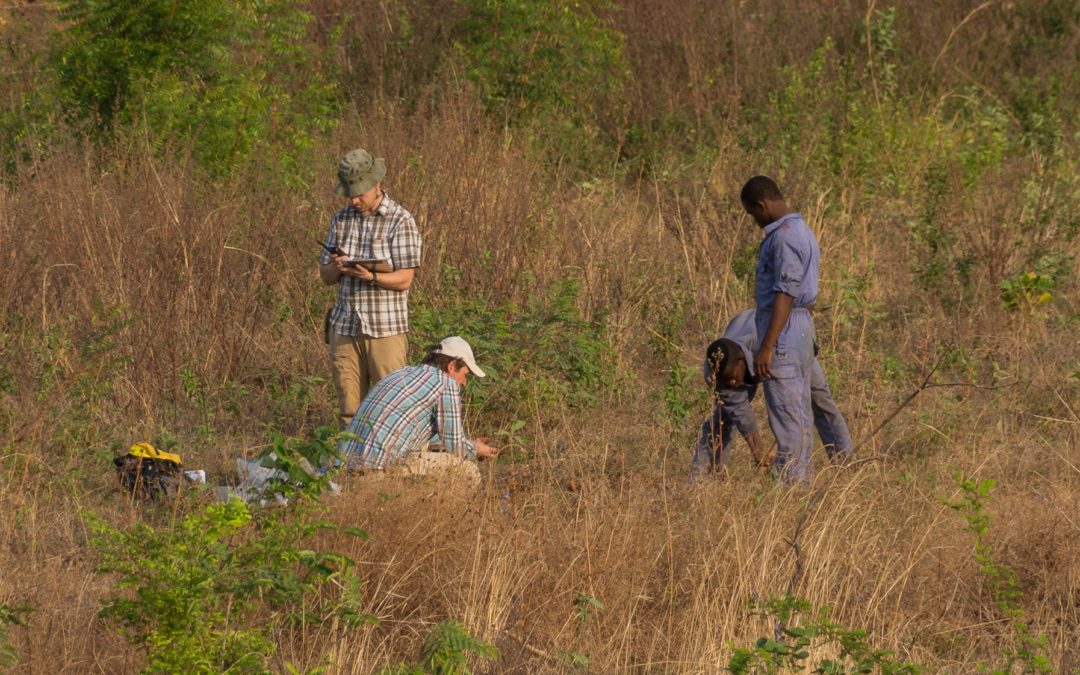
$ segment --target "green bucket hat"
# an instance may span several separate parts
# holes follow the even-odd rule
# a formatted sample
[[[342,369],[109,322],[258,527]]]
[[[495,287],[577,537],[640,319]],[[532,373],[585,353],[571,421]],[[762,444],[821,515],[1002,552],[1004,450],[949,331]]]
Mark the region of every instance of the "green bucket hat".
[[[363,149],[355,149],[346,154],[340,163],[338,171],[339,183],[335,190],[338,195],[348,198],[354,197],[368,192],[385,176],[386,170],[385,160],[381,158],[374,158],[371,153]]]

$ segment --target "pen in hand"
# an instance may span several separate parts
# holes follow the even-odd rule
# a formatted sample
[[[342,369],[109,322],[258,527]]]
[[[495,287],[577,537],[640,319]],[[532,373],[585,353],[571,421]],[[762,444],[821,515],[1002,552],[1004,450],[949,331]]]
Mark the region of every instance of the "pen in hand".
[[[340,248],[341,247],[336,246],[332,248],[327,246],[323,241],[319,241],[320,246],[328,252],[333,255],[346,255],[345,251]]]

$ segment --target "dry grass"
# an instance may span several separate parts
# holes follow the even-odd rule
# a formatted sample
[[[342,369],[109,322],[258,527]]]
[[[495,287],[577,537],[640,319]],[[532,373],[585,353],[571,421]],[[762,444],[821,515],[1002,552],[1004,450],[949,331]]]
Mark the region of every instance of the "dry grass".
[[[508,297],[528,297],[515,280],[526,269],[541,282],[581,271],[584,308],[608,309],[634,391],[616,391],[599,410],[557,415],[538,409],[523,431],[534,457],[525,474],[501,475],[479,495],[464,497],[428,486],[346,484],[345,496],[328,503],[329,518],[370,531],[368,543],[328,540],[361,563],[367,610],[382,621],[377,629],[282,635],[281,658],[307,668],[330,662],[335,672],[372,672],[384,663],[412,659],[430,625],[454,616],[501,649],[496,672],[566,672],[566,652],[588,654],[594,672],[717,672],[731,649],[771,630],[745,603],[788,591],[797,565],[792,539],[799,522],[800,575],[791,591],[817,604],[829,604],[841,624],[866,628],[875,643],[939,671],[962,672],[1000,660],[1009,625],[993,608],[960,518],[940,502],[955,495],[952,472],[998,478],[990,538],[1000,559],[1020,571],[1026,611],[1062,668],[1080,619],[1080,571],[1075,564],[1080,523],[1077,387],[1065,377],[1076,348],[1066,349],[1047,318],[1005,315],[984,298],[956,316],[912,300],[913,291],[877,265],[866,293],[887,301],[886,318],[825,313],[818,320],[840,401],[860,439],[914,388],[916,377],[881,378],[883,353],[929,367],[938,346],[965,344],[974,363],[999,362],[1011,387],[945,387],[925,390],[861,453],[886,458],[850,469],[822,469],[813,492],[782,490],[752,475],[740,446],[731,481],[692,488],[684,483],[692,427],[667,432],[648,359],[648,318],[667,298],[690,297],[680,359],[689,365],[726,316],[749,301],[745,287],[731,281],[726,262],[755,232],[730,209],[715,217],[743,230],[733,242],[703,224],[715,216],[665,210],[665,200],[617,188],[565,194],[555,206],[526,158],[485,134],[469,137],[435,132],[391,148],[392,190],[422,215],[430,260],[462,268],[467,286],[489,285]],[[122,672],[136,669],[140,656],[94,617],[110,581],[94,574],[79,509],[111,514],[119,522],[136,516],[112,488],[104,448],[109,441],[134,442],[165,426],[180,438],[184,458],[220,479],[235,455],[257,452],[267,407],[285,407],[274,385],[325,374],[316,319],[327,298],[314,279],[312,241],[336,203],[327,191],[267,197],[236,185],[204,186],[185,179],[187,169],[133,156],[103,172],[53,159],[41,175],[67,170],[69,191],[53,194],[51,182],[28,175],[21,190],[3,192],[6,270],[1,295],[18,330],[4,335],[15,384],[3,397],[5,460],[0,499],[0,600],[35,607],[30,628],[13,633],[26,672]],[[899,255],[870,226],[866,211],[841,207],[837,231],[828,229],[821,196],[798,197],[822,232],[826,289],[837,282],[836,268]],[[285,410],[281,419],[295,434],[330,415],[331,393],[317,383],[304,410]],[[107,322],[108,307],[127,322],[109,335],[116,347],[102,359],[85,350]],[[183,391],[182,370],[192,372],[207,391],[209,412],[199,410]],[[605,605],[581,623],[572,604],[581,593]],[[250,391],[235,413],[224,408],[227,381]],[[498,263],[485,272],[470,265],[472,250],[488,246]],[[435,298],[445,290],[433,261],[419,281]],[[216,431],[208,437],[193,430],[209,413]],[[408,135],[388,122],[388,139]],[[406,151],[425,159],[408,165]]]
[[[368,672],[373,663],[417,649],[427,627],[447,616],[460,617],[479,635],[501,647],[498,672],[565,672],[564,651],[587,652],[595,672],[717,672],[726,663],[731,641],[745,645],[772,629],[747,609],[747,599],[774,597],[789,590],[818,604],[829,604],[844,625],[865,627],[875,642],[934,669],[965,673],[999,650],[1004,620],[995,614],[972,559],[970,537],[941,499],[956,496],[946,472],[966,464],[964,458],[926,463],[908,474],[874,465],[823,471],[811,493],[783,490],[739,470],[732,481],[695,488],[685,485],[683,465],[626,471],[609,449],[584,442],[564,455],[535,459],[539,480],[503,496],[496,489],[469,499],[433,485],[371,485],[362,479],[346,485],[346,494],[330,508],[344,523],[362,525],[373,537],[348,552],[362,560],[372,611],[384,622],[378,629],[342,640],[333,651],[335,663],[347,672]],[[1078,577],[1074,564],[1076,532],[1063,516],[1076,508],[1077,471],[1058,461],[1051,490],[1061,511],[1051,518],[1045,504],[1019,499],[1015,509],[1001,510],[993,536],[1003,541],[1002,558],[1023,571],[1033,619],[1050,635],[1052,652],[1065,655],[1072,628],[1059,632],[1054,616],[1075,598]],[[605,603],[582,626],[572,604],[580,592]],[[998,461],[996,476],[1023,468],[993,455],[975,460],[982,464]],[[791,543],[798,522],[799,565],[804,569],[793,587],[797,557]],[[556,476],[573,477],[582,487],[571,493]],[[1058,618],[1075,626],[1076,606]],[[972,452],[961,443],[949,450],[957,456]],[[1047,566],[1038,574],[1028,567],[1037,559]],[[1010,505],[1017,496],[1006,494],[1002,506]]]
[[[413,660],[430,626],[452,617],[501,650],[496,664],[476,664],[482,673],[568,673],[567,653],[588,655],[591,673],[721,672],[732,650],[772,631],[746,604],[790,592],[833,609],[834,619],[933,672],[971,673],[981,664],[1002,667],[1013,629],[995,605],[961,517],[942,503],[957,496],[954,473],[997,480],[987,538],[997,559],[1020,573],[1023,609],[1059,672],[1075,672],[1080,619],[1080,354],[1076,338],[1080,255],[1053,216],[1078,198],[1047,177],[1042,194],[1025,194],[1025,180],[1047,166],[1036,156],[986,172],[969,186],[957,175],[944,176],[956,198],[932,217],[975,254],[969,283],[925,291],[918,269],[926,253],[910,229],[925,211],[920,188],[892,193],[842,167],[819,174],[810,154],[782,163],[762,149],[746,150],[734,121],[755,83],[775,84],[781,66],[802,61],[829,28],[866,13],[866,3],[826,2],[774,51],[761,18],[736,3],[684,3],[647,14],[648,3],[627,2],[617,17],[636,68],[630,115],[675,110],[712,129],[710,154],[689,161],[673,147],[650,178],[604,177],[583,184],[539,155],[519,132],[494,126],[465,92],[416,111],[376,96],[315,153],[316,178],[307,191],[285,191],[255,165],[229,182],[208,182],[182,156],[165,161],[134,139],[98,156],[73,142],[32,160],[0,192],[0,475],[0,603],[32,606],[29,627],[10,630],[23,673],[135,672],[144,656],[95,616],[114,581],[96,573],[80,511],[92,511],[118,524],[160,518],[124,501],[112,481],[110,444],[129,445],[167,429],[187,462],[224,481],[236,456],[257,454],[272,429],[299,436],[334,417],[320,324],[332,293],[316,279],[316,242],[339,203],[330,190],[338,154],[355,145],[375,146],[388,161],[387,189],[418,217],[426,241],[416,300],[437,308],[454,292],[522,303],[565,275],[582,279],[581,311],[607,321],[620,369],[619,385],[595,409],[532,408],[520,433],[531,460],[494,469],[483,491],[468,496],[438,485],[347,481],[342,497],[325,502],[327,519],[369,531],[367,542],[327,535],[314,544],[343,551],[360,563],[365,607],[381,625],[352,632],[336,625],[278,634],[279,664],[369,674],[390,663]],[[741,181],[759,171],[776,175],[818,234],[823,253],[821,310],[816,318],[823,362],[865,460],[849,468],[826,467],[822,456],[812,490],[786,490],[752,473],[740,440],[728,482],[691,486],[685,481],[697,419],[673,426],[660,392],[673,362],[695,370],[705,346],[752,297],[743,270],[760,235],[736,204]],[[1059,247],[1070,269],[1050,304],[1034,311],[1006,312],[996,285],[1041,250]],[[931,62],[970,7],[900,15],[911,58]],[[950,91],[986,69],[974,41],[957,39],[943,60],[969,69],[939,67],[940,88]],[[877,435],[867,438],[950,349],[935,380]],[[913,186],[936,155],[912,152],[895,160]],[[573,603],[581,594],[603,603],[582,622]],[[490,433],[500,412],[469,417],[474,432]],[[986,50],[999,56],[994,25],[982,26]],[[1001,2],[966,25],[1013,11]],[[1066,135],[1062,152],[1076,158],[1076,139]],[[674,326],[674,338],[658,338],[659,324]],[[795,20],[776,2],[775,22]],[[314,3],[331,16],[338,2]]]

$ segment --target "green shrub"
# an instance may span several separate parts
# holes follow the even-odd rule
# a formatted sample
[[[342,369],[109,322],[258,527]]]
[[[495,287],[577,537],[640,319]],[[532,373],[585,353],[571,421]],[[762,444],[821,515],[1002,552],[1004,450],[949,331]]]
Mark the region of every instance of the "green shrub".
[[[573,644],[571,649],[561,651],[558,656],[563,663],[575,670],[585,671],[589,668],[590,659],[588,655],[582,651],[582,638],[587,625],[594,611],[601,611],[605,609],[604,604],[598,599],[590,595],[579,592],[573,603],[575,610],[575,618],[576,626]]]
[[[800,672],[809,669],[813,673],[833,675],[879,672],[885,674],[913,674],[921,672],[921,666],[892,659],[889,651],[872,647],[867,640],[865,631],[858,629],[847,629],[830,619],[828,607],[812,608],[808,601],[792,596],[769,600],[759,606],[763,615],[777,620],[775,636],[759,638],[751,648],[736,648],[727,666],[728,671],[740,675],[758,673]],[[835,658],[815,659],[812,652],[827,645],[839,650]]]
[[[18,655],[15,649],[8,641],[7,626],[11,625],[18,626],[27,626],[27,621],[26,617],[32,610],[28,607],[0,603],[0,668],[8,668],[18,664]]]
[[[536,292],[521,306],[463,292],[445,291],[435,298],[415,302],[411,313],[412,345],[422,351],[450,335],[460,335],[470,342],[480,364],[491,377],[471,381],[468,389],[470,400],[484,408],[498,410],[516,417],[526,416],[537,407],[581,407],[596,404],[614,381],[613,351],[607,339],[603,318],[589,320],[583,317],[576,304],[581,282],[573,278],[566,278]]]
[[[318,496],[332,489],[330,482],[331,473],[323,470],[342,460],[338,447],[338,435],[335,427],[323,426],[316,428],[311,439],[297,439],[274,433],[270,444],[260,455],[259,462],[263,467],[278,470],[285,478],[280,481],[272,482],[269,488],[284,495],[297,494],[301,496]]]
[[[663,406],[666,420],[672,429],[685,429],[687,418],[704,408],[709,391],[701,384],[701,372],[698,366],[690,366],[681,361],[674,361],[669,370],[663,386]]]
[[[144,130],[156,148],[176,143],[174,139],[191,139],[196,157],[212,174],[227,174],[256,150],[265,150],[294,181],[302,181],[297,158],[312,147],[312,133],[324,132],[336,124],[337,100],[336,86],[324,75],[325,67],[303,43],[311,17],[292,0],[240,3],[223,0],[148,0],[137,4],[121,0],[62,0],[61,15],[71,25],[55,37],[50,56],[62,106],[70,121],[91,128],[96,138],[107,138],[120,128]]]
[[[1025,309],[1030,311],[1051,301],[1054,288],[1054,279],[1050,276],[1029,271],[1025,273],[1021,273],[1002,281],[1000,285],[1002,301],[1007,309],[1014,310]]]
[[[239,499],[204,506],[177,521],[157,526],[142,522],[127,530],[117,528],[90,514],[85,515],[93,533],[92,544],[100,556],[97,572],[116,576],[118,592],[105,600],[101,616],[120,624],[128,640],[145,648],[148,672],[269,672],[269,660],[276,650],[272,631],[283,625],[321,624],[334,616],[351,628],[376,621],[360,612],[353,561],[340,554],[311,550],[306,541],[319,530],[340,530],[337,526],[311,517],[310,497],[328,488],[328,477],[311,474],[302,467],[301,456],[318,466],[335,454],[334,441],[325,431],[309,443],[277,439],[270,450],[276,457],[265,461],[266,466],[283,470],[288,480],[272,488],[289,495],[288,506],[253,509]],[[343,528],[342,533],[363,537],[367,534],[354,528]],[[333,579],[337,594],[321,592]]]
[[[991,517],[985,510],[986,501],[997,482],[992,479],[977,480],[958,473],[955,480],[961,491],[961,498],[956,501],[945,501],[946,505],[962,514],[967,524],[967,530],[973,534],[975,546],[975,558],[981,573],[988,583],[991,594],[1000,612],[1010,621],[1014,634],[1013,645],[1005,647],[1006,667],[994,673],[1006,674],[1012,673],[1015,665],[1020,665],[1023,672],[1046,674],[1053,672],[1053,668],[1045,653],[1047,649],[1047,637],[1043,634],[1036,634],[1029,625],[1026,613],[1020,605],[1023,594],[1018,573],[1014,568],[995,559],[990,545],[986,541]]]
[[[461,622],[454,620],[447,620],[436,625],[426,638],[423,644],[419,663],[412,665],[401,664],[384,670],[382,675],[469,675],[471,671],[468,666],[470,655],[492,660],[497,658],[498,652],[494,646],[471,635]]]
[[[534,136],[550,149],[553,156],[594,173],[607,168],[616,158],[610,121],[617,119],[624,106],[620,92],[627,73],[623,52],[623,36],[599,15],[609,4],[607,0],[466,0],[469,15],[455,27],[456,49],[464,63],[466,77],[472,82],[489,112],[515,125],[530,126]]]
[[[523,119],[539,112],[572,111],[595,115],[597,107],[619,88],[618,78],[622,71],[622,36],[607,25],[596,13],[608,4],[602,0],[466,0],[470,15],[456,27],[458,49],[468,65],[467,75],[477,86],[486,105],[494,112],[504,113],[511,119]]]

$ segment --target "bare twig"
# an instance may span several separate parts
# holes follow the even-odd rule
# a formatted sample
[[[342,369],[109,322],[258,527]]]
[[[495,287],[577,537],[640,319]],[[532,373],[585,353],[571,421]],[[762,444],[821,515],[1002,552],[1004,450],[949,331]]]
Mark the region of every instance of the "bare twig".
[[[699,358],[698,356],[690,352],[681,346],[676,344],[666,337],[662,335],[651,327],[647,326],[645,327],[658,338],[670,346],[683,353],[694,358]]]
[[[811,494],[805,505],[803,510],[798,519],[795,530],[792,537],[787,543],[791,546],[795,553],[796,557],[794,570],[787,587],[787,595],[793,595],[800,581],[805,568],[800,540],[801,535],[809,519],[809,515],[815,500],[819,493],[817,492]]]
[[[529,644],[526,640],[512,632],[506,631],[504,635],[518,642],[523,649],[536,656],[558,662],[560,660],[553,655],[543,650]]]
[[[927,374],[920,385],[906,398],[888,415],[859,443],[854,446],[852,454],[860,447],[869,441],[889,423],[925,389],[929,386],[931,378],[941,365],[940,357]]]
[[[958,382],[938,383],[930,382],[933,376],[941,366],[943,357],[940,357],[934,364],[918,387],[909,395],[888,415],[879,423],[858,443],[853,444],[852,456],[860,448],[871,440],[922,392],[927,389],[949,387],[965,387],[978,389],[993,390],[1015,385],[1017,381],[994,385],[983,385],[975,383]],[[879,457],[861,458],[858,462],[849,462],[849,465],[861,462],[870,461]]]
[[[795,556],[794,567],[786,589],[786,596],[794,596],[805,570],[804,556],[801,544],[801,536],[809,520],[810,514],[816,506],[817,501],[824,493],[824,488],[820,485],[810,492],[797,521],[792,537],[785,541],[793,550]],[[781,642],[784,638],[785,622],[778,620],[774,627],[774,639]]]
[[[1053,422],[1068,424],[1080,424],[1080,422],[1074,420],[1070,420],[1057,418],[1035,414],[1032,414],[1034,418],[1046,421]]]
[[[263,256],[255,252],[240,248],[226,245],[222,249],[245,253],[258,259],[267,264],[270,264],[268,260]]]
[[[1038,497],[1049,506],[1054,509],[1078,532],[1080,532],[1080,526],[1069,517],[1066,512],[1062,509],[1054,502],[1036,490],[1032,489],[1032,493]]]
[[[938,63],[944,56],[957,32],[977,14],[988,7],[996,3],[999,0],[988,0],[967,14],[961,22],[954,27],[947,38],[945,43],[933,62],[930,68],[930,72],[934,71]]]

